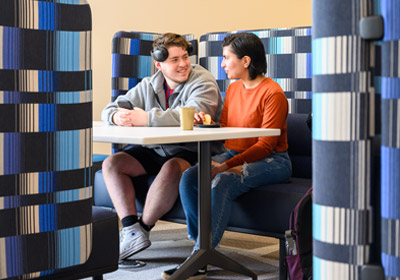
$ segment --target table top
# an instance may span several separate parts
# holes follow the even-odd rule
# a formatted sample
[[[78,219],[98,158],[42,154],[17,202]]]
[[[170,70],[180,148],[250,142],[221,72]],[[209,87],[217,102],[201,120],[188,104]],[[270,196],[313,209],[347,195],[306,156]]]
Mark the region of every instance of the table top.
[[[99,121],[93,121],[93,141],[100,142],[127,144],[140,144],[145,145],[191,142],[212,141],[221,140],[243,138],[248,138],[264,136],[276,136],[280,135],[280,129],[245,128],[234,127],[214,128],[202,128],[194,127],[194,130],[183,130],[179,127],[125,127],[109,125]]]

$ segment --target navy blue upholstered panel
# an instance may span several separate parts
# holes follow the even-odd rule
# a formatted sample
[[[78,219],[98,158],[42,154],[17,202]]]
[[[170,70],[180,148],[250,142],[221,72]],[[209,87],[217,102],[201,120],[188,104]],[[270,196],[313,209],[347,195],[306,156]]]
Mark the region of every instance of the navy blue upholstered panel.
[[[359,19],[372,14],[372,2],[367,0],[321,0],[313,2],[313,41],[312,45],[313,61],[313,88],[312,101],[313,123],[313,226],[313,279],[360,279],[361,266],[369,262],[372,238],[371,169],[371,140],[374,134],[373,119],[375,93],[369,90],[373,83],[370,62],[372,43],[361,39],[359,32]]]
[[[51,274],[60,269],[85,263],[91,253],[92,239],[92,185],[91,178],[92,156],[92,82],[91,53],[91,12],[89,6],[85,0],[24,1],[2,0],[0,4],[0,267],[0,278],[28,279]]]
[[[259,36],[264,45],[267,61],[267,75],[279,83],[288,99],[290,113],[301,113],[308,114],[311,110],[311,78],[312,74],[311,49],[311,27],[304,27],[302,28],[290,28],[276,29],[250,30],[246,32],[251,32]],[[233,32],[220,32],[218,33],[209,33],[201,36],[199,46],[199,63],[211,72],[217,80],[219,86],[222,94],[224,97],[227,88],[234,80],[228,80],[225,71],[221,66],[222,58],[222,42],[225,37]],[[234,31],[237,32],[244,32],[246,31]]]
[[[152,44],[155,38],[162,34],[158,33],[142,32],[133,32],[119,31],[114,36],[112,42],[112,102],[120,95],[123,95],[130,89],[137,85],[143,78],[150,76],[157,71],[151,56]],[[196,64],[198,60],[197,54],[198,52],[198,44],[193,34],[182,35],[188,41],[193,45],[193,51],[190,57],[192,64]],[[113,153],[114,153],[122,149],[125,145],[113,144]]]
[[[399,1],[393,0],[381,0],[381,12],[384,19],[384,25],[385,27],[382,47],[381,90],[382,90],[382,136],[381,159],[381,203],[382,207],[381,211],[382,223],[382,253],[381,258],[385,273],[386,279],[400,279],[400,186],[400,5]]]

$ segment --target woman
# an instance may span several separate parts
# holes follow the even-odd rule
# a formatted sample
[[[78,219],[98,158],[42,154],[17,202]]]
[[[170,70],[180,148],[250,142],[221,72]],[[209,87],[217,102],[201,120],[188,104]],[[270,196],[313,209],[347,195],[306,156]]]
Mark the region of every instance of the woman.
[[[277,128],[281,130],[281,136],[226,140],[225,145],[229,152],[213,156],[212,181],[212,247],[215,248],[219,243],[227,226],[230,217],[232,202],[243,193],[262,185],[287,182],[291,174],[291,163],[287,151],[287,129],[286,120],[288,112],[288,102],[280,86],[270,78],[265,77],[267,65],[263,44],[257,36],[251,33],[238,33],[226,37],[223,41],[223,60],[221,64],[229,79],[239,79],[228,87],[220,122],[221,126],[232,127]],[[198,193],[197,166],[193,166],[183,173],[180,183],[180,194],[187,221],[189,239],[196,240],[194,251],[199,249],[198,232],[198,215],[197,211]],[[204,121],[204,112],[195,113],[195,122],[200,123]],[[172,273],[177,269],[172,269],[163,273],[164,278]],[[207,273],[203,269],[196,275]]]

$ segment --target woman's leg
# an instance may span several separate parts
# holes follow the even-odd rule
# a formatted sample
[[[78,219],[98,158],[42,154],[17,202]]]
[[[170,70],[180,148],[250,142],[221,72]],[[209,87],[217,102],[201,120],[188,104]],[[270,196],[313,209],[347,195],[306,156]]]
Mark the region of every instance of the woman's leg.
[[[226,172],[217,175],[212,183],[212,247],[215,248],[219,243],[228,224],[232,207],[232,202],[243,193],[247,192],[251,189],[262,185],[287,182],[289,180],[291,173],[291,165],[290,160],[286,153],[275,153],[265,159],[252,163],[243,165],[242,172],[242,176],[234,173]]]
[[[198,164],[185,171],[182,175],[179,187],[180,197],[184,212],[186,217],[188,232],[188,238],[192,240],[196,240],[198,233],[198,197]]]
[[[181,201],[184,211],[186,217],[188,232],[188,238],[192,240],[196,240],[198,235],[198,164],[185,171],[182,175],[179,187]],[[223,153],[213,157],[213,161],[214,160],[220,163],[225,161],[232,157],[232,154],[228,153]]]

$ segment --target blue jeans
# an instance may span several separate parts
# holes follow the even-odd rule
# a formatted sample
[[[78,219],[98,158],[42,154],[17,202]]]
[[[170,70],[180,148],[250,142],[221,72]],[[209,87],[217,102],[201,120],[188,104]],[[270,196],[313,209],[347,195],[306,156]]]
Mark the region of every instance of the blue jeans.
[[[211,216],[212,237],[211,238],[213,248],[215,248],[219,243],[227,226],[231,211],[233,201],[241,195],[256,187],[268,184],[283,183],[288,181],[291,175],[292,169],[290,159],[287,152],[274,152],[269,156],[256,162],[248,163],[244,163],[241,175],[229,172],[225,172],[217,174],[211,183],[212,190],[211,195],[211,205],[212,209]],[[181,200],[187,220],[188,234],[189,239],[197,241],[194,249],[199,249],[198,232],[198,165],[190,168],[183,173],[180,183],[180,194]],[[214,156],[213,160],[219,163],[222,163],[239,153],[232,150],[228,152]]]

